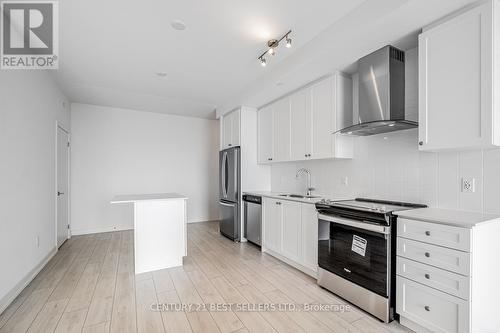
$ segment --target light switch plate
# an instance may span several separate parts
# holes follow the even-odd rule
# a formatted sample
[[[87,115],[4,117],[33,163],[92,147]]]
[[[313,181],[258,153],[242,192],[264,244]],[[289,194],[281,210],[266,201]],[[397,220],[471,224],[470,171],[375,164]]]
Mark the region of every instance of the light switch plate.
[[[465,193],[474,193],[475,191],[475,178],[462,178],[461,183],[461,191]]]

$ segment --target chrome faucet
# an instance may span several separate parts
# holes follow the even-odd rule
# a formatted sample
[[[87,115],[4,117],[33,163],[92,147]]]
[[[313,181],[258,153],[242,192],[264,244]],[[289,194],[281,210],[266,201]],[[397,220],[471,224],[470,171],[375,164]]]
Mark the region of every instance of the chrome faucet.
[[[301,174],[306,174],[307,176],[307,190],[306,194],[307,196],[311,196],[312,191],[316,189],[311,186],[311,174],[309,170],[305,168],[302,168],[298,170],[296,174],[296,178],[299,178]]]

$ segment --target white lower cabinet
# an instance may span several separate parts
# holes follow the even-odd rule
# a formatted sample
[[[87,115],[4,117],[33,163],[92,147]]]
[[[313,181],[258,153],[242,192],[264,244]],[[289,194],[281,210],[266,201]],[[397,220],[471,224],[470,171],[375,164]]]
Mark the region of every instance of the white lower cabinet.
[[[420,325],[431,332],[448,333],[464,333],[469,332],[469,306],[468,302],[464,300],[405,278],[398,276],[396,290],[397,294],[396,311],[402,316]]]
[[[263,251],[268,253],[281,259],[310,275],[316,278],[317,266],[317,224],[317,213],[314,205],[287,200],[282,200],[271,198],[263,198],[263,223],[264,227],[263,242]]]
[[[315,272],[317,272],[318,258],[318,219],[316,210],[315,205],[309,204],[303,204],[301,212],[302,228],[302,255],[303,265]]]
[[[413,220],[400,217],[398,221],[397,235],[396,292],[396,311],[400,316],[400,323],[417,332],[462,333],[470,332],[470,320],[472,268],[471,264],[472,250],[470,246],[471,230],[427,221]]]
[[[301,227],[301,204],[297,202],[287,201],[282,201],[282,253],[288,258],[295,261],[301,261],[301,236],[302,232]]]
[[[280,252],[282,247],[281,239],[282,237],[281,232],[282,216],[281,205],[281,201],[279,200],[268,198],[264,198],[263,203],[263,213],[264,229],[264,233],[263,237],[264,241],[264,246],[268,249],[273,251]]]

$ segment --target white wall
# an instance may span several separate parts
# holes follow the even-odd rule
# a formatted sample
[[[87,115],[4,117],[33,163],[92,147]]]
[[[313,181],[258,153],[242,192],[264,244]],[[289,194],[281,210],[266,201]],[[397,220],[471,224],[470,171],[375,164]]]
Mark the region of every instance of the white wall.
[[[71,104],[72,119],[71,180],[72,193],[71,202],[71,213],[72,233],[77,234],[133,228],[133,208],[131,204],[111,205],[110,201],[113,196],[119,194],[177,192],[188,196],[188,222],[218,220],[218,121],[88,105]]]
[[[42,71],[32,71],[16,70],[14,71],[0,71],[0,245],[0,313],[4,306],[19,290],[30,274],[55,248],[55,144],[56,120],[69,129],[69,113],[63,106],[64,96],[47,73]],[[35,240],[38,235],[40,243],[38,248]]]

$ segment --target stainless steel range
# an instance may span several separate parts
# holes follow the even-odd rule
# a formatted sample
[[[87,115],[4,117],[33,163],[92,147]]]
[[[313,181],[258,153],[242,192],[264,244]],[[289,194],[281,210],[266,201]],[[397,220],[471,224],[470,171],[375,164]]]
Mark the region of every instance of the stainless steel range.
[[[322,200],[315,205],[319,214],[318,223],[318,233],[319,237],[318,250],[318,284],[356,305],[383,321],[388,322],[394,319],[395,296],[396,224],[397,216],[393,215],[394,211],[426,207],[425,205],[365,199],[358,198],[354,200],[336,201]]]

